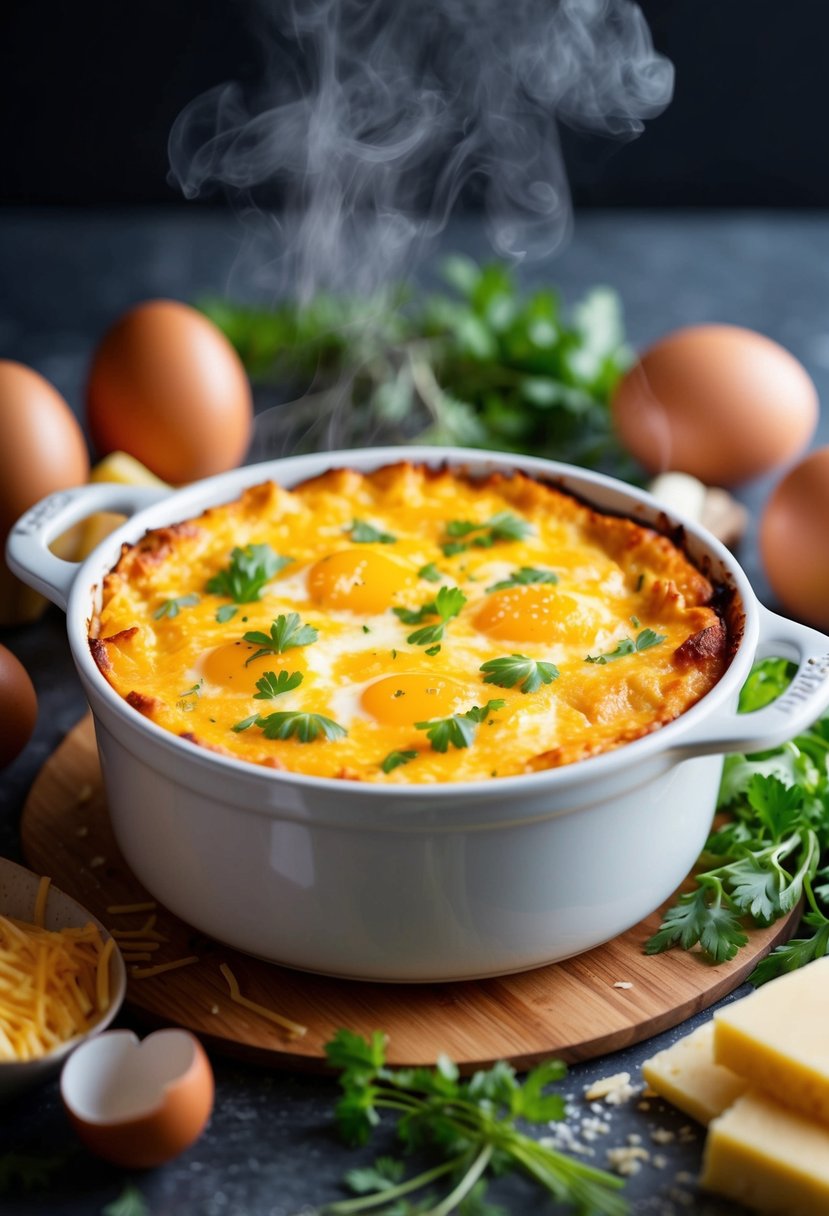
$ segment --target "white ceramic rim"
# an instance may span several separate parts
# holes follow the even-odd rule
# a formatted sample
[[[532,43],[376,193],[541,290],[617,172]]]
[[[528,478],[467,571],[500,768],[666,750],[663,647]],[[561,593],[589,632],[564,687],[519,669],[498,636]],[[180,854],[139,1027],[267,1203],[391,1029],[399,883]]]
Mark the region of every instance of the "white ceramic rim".
[[[698,738],[697,728],[734,700],[756,656],[762,615],[783,626],[782,649],[801,650],[810,646],[829,701],[829,638],[769,613],[759,604],[747,578],[732,554],[699,524],[665,506],[649,494],[605,475],[536,457],[487,452],[477,449],[412,446],[345,450],[290,457],[243,467],[168,493],[101,484],[50,496],[18,521],[8,539],[7,558],[13,571],[66,609],[68,634],[75,662],[88,690],[128,727],[190,766],[242,777],[247,788],[273,789],[273,782],[340,793],[344,804],[350,799],[421,803],[431,795],[464,801],[481,796],[520,800],[526,795],[567,791],[648,762],[662,752],[677,761],[694,755],[745,748],[746,717],[739,731],[725,729],[734,722],[733,710],[722,717],[722,738]],[[735,593],[743,616],[743,632],[726,673],[700,701],[671,722],[616,749],[568,765],[532,773],[462,782],[394,784],[350,781],[269,768],[194,746],[137,713],[116,693],[97,668],[88,646],[88,624],[102,577],[115,564],[122,543],[134,543],[146,530],[193,518],[208,507],[232,500],[246,487],[270,479],[289,487],[330,468],[352,467],[363,471],[405,461],[417,464],[461,466],[473,473],[513,469],[552,483],[589,500],[595,492],[597,509],[638,519],[648,526],[683,529],[695,560],[707,559],[723,571],[723,580]],[[48,544],[69,522],[99,509],[133,511],[138,503],[140,508],[79,565],[34,551],[33,540]],[[781,708],[776,733],[780,741],[801,729],[824,707],[812,694],[807,713],[798,704],[773,703]],[[768,726],[767,709],[750,716],[760,729],[761,719]],[[603,506],[603,498],[621,499],[619,506]],[[72,511],[73,500],[86,509]],[[772,746],[760,733],[761,745]]]

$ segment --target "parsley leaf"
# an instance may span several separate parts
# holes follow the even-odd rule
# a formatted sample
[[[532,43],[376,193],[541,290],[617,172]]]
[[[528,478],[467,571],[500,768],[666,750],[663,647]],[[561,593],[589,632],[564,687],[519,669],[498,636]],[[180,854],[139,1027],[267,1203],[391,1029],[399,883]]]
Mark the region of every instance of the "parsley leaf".
[[[407,637],[407,643],[414,645],[429,645],[442,641],[445,625],[454,617],[458,615],[467,601],[465,594],[457,587],[442,586],[433,600],[429,601],[416,610],[397,607],[392,610],[404,624],[418,624],[430,616],[440,616],[440,621],[415,631]]]
[[[504,700],[489,700],[484,707],[473,706],[470,710],[444,718],[437,718],[414,723],[415,728],[425,731],[434,751],[445,753],[450,745],[458,749],[464,749],[472,744],[476,732],[475,727],[485,720],[491,713],[505,706]]]
[[[760,983],[829,953],[829,885],[814,881],[825,873],[819,869],[829,847],[829,715],[794,740],[755,756],[731,756],[726,759],[718,806],[728,817],[709,835],[696,877],[697,890],[684,896],[666,913],[661,928],[645,948],[652,953],[675,945],[686,948],[698,944],[711,959],[731,957],[752,926],[765,926],[794,909],[803,897],[809,909],[803,920],[814,932],[775,949],[750,975],[751,982]],[[745,684],[740,703],[742,712],[754,712],[785,689],[794,669],[782,659],[766,659],[756,665]]]
[[[267,738],[284,740],[293,737],[304,743],[312,742],[321,736],[330,741],[334,741],[347,736],[347,730],[331,719],[315,713],[281,711],[262,717],[257,717],[257,723]]]
[[[545,569],[525,566],[516,570],[506,579],[499,581],[486,588],[487,592],[491,592],[503,590],[518,586],[541,584],[558,584],[558,576],[554,571]]]
[[[289,674],[287,670],[281,670],[277,676],[274,672],[267,672],[255,683],[258,691],[253,698],[266,700],[275,698],[298,687],[303,681],[303,673],[295,672]]]
[[[713,962],[720,963],[733,958],[739,948],[747,943],[748,939],[734,913],[724,904],[721,883],[707,883],[696,891],[682,895],[677,903],[666,913],[660,930],[646,943],[645,952],[649,954],[659,953],[670,946],[677,944],[687,951],[698,943]]]
[[[134,1185],[128,1184],[116,1200],[105,1206],[102,1210],[102,1216],[150,1216],[150,1210],[141,1193]]]
[[[300,617],[298,613],[293,612],[286,615],[281,614],[272,623],[269,635],[259,631],[247,631],[242,639],[260,648],[246,660],[245,666],[262,656],[272,653],[280,654],[289,649],[308,645],[316,641],[319,632],[311,625],[300,625]]]
[[[215,620],[219,623],[226,623],[234,617],[238,611],[238,606],[233,604],[220,605],[215,614]]]
[[[236,733],[240,733],[248,729],[258,721],[259,715],[257,712],[238,722],[230,728]]]
[[[647,650],[666,640],[666,635],[660,635],[650,628],[646,628],[638,634],[635,642],[628,637],[621,639],[613,651],[595,656],[587,656],[584,662],[602,665],[629,655]]]
[[[417,758],[419,753],[415,750],[396,750],[389,753],[382,762],[380,766],[383,772],[388,774],[398,767],[406,764]]]
[[[520,687],[522,692],[526,694],[534,692],[543,684],[548,685],[560,675],[559,671],[554,663],[534,660],[520,654],[514,654],[487,661],[478,669],[485,673],[483,682],[505,688],[512,688],[521,681]]]
[[[429,563],[418,569],[418,577],[432,583],[440,582],[443,576],[435,563]]]
[[[435,1067],[391,1069],[385,1063],[385,1036],[375,1031],[370,1041],[341,1029],[325,1047],[330,1066],[340,1069],[342,1095],[335,1110],[342,1137],[353,1146],[367,1143],[387,1109],[398,1117],[397,1133],[406,1148],[433,1155],[419,1174],[405,1178],[404,1168],[395,1159],[381,1158],[373,1167],[349,1171],[347,1182],[358,1197],[324,1209],[354,1214],[378,1210],[389,1213],[456,1212],[477,1216],[504,1216],[502,1210],[487,1203],[484,1194],[487,1177],[513,1170],[523,1173],[547,1196],[593,1216],[623,1216],[628,1207],[615,1193],[623,1184],[622,1180],[543,1144],[516,1128],[517,1117],[540,1125],[564,1116],[562,1095],[547,1092],[548,1086],[566,1075],[565,1066],[554,1059],[531,1070],[522,1086],[511,1066],[502,1061],[464,1081],[450,1058],[440,1057]],[[440,1187],[443,1193],[436,1198],[433,1187]]]
[[[211,594],[227,596],[238,604],[259,600],[263,587],[286,566],[292,562],[293,558],[279,555],[267,544],[249,544],[243,548],[233,547],[229,564],[208,580],[206,588]]]
[[[444,555],[449,556],[468,550],[472,546],[486,548],[492,547],[497,541],[515,541],[524,539],[533,533],[534,529],[527,521],[508,511],[502,511],[482,523],[460,520],[450,521],[445,528],[447,539],[441,546]]]
[[[355,519],[347,530],[350,534],[350,539],[355,543],[370,543],[391,544],[396,542],[397,537],[389,533],[382,531],[363,521]]]
[[[157,608],[153,614],[154,619],[161,619],[164,617],[174,618],[178,615],[182,608],[195,606],[200,602],[200,598],[198,594],[194,593],[190,593],[183,596],[167,599]]]

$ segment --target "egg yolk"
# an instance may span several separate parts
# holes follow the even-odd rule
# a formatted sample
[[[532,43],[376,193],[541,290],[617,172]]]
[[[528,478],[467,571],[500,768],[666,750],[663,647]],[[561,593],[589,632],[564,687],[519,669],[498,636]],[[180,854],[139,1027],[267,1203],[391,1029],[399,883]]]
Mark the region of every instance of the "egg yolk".
[[[366,688],[361,697],[362,707],[377,720],[386,725],[401,726],[412,725],[417,721],[451,715],[459,705],[468,700],[468,693],[462,684],[450,678],[414,673],[391,676],[381,679]]]
[[[580,629],[581,610],[577,601],[568,595],[560,593],[553,585],[520,585],[489,594],[474,619],[478,628],[493,637],[506,640],[544,643],[567,637],[571,638],[583,632],[584,626]]]
[[[252,694],[255,690],[257,680],[263,674],[262,662],[269,657],[277,662],[280,656],[263,656],[246,668],[246,663],[256,651],[256,646],[240,640],[235,642],[226,643],[206,653],[201,660],[200,667],[206,681],[211,684],[218,685],[232,692]]]
[[[376,614],[388,609],[392,596],[413,582],[411,572],[393,558],[363,548],[343,550],[329,555],[316,562],[309,572],[308,581],[309,593],[316,603],[331,608],[348,610],[359,613]]]

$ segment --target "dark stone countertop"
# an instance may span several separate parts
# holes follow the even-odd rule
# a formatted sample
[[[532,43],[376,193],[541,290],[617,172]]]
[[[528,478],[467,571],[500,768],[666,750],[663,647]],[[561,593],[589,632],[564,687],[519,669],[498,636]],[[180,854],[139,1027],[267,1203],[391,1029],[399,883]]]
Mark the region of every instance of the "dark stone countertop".
[[[815,214],[614,212],[579,216],[571,244],[551,263],[526,269],[525,281],[553,281],[569,302],[598,282],[613,285],[623,296],[629,339],[638,346],[679,325],[721,320],[751,326],[779,340],[804,362],[822,394],[829,388],[829,219]],[[224,291],[233,280],[240,236],[234,219],[221,213],[181,209],[108,213],[0,210],[0,354],[36,366],[82,413],[83,385],[91,349],[108,324],[131,303],[160,294],[185,299]],[[217,1100],[212,1122],[199,1144],[167,1167],[132,1177],[154,1216],[289,1216],[344,1195],[337,1184],[345,1170],[391,1147],[381,1139],[375,1152],[344,1150],[333,1132],[331,1114],[337,1087],[327,1079],[268,1072],[216,1057]],[[26,793],[38,769],[85,708],[65,641],[63,616],[52,608],[37,625],[0,631],[0,640],[18,654],[34,678],[41,708],[36,734],[26,750],[0,778],[0,854],[19,858],[18,820]],[[634,1213],[687,1213],[734,1216],[734,1204],[720,1205],[696,1192],[692,1177],[699,1167],[701,1138],[697,1128],[660,1147],[649,1140],[655,1126],[679,1132],[689,1121],[654,1101],[646,1112],[633,1103],[608,1110],[610,1130],[593,1142],[595,1164],[604,1164],[604,1151],[641,1135],[644,1146],[665,1158],[661,1169],[651,1159],[626,1187]],[[76,1150],[46,1190],[0,1196],[0,1211],[55,1216],[95,1216],[119,1194],[130,1177]],[[0,1109],[0,1156],[9,1149],[56,1152],[75,1147],[53,1083]],[[626,1070],[638,1084],[641,1061],[688,1029],[690,1023],[647,1043],[571,1069],[562,1091],[576,1097],[595,1078]],[[762,599],[769,600],[754,541],[757,512],[774,479],[767,477],[740,493],[753,515],[740,557]],[[518,1177],[494,1185],[491,1196],[515,1214],[539,1210],[536,1194]],[[454,224],[442,247],[484,255],[483,237],[476,224]],[[829,442],[829,425],[824,417],[817,442]]]

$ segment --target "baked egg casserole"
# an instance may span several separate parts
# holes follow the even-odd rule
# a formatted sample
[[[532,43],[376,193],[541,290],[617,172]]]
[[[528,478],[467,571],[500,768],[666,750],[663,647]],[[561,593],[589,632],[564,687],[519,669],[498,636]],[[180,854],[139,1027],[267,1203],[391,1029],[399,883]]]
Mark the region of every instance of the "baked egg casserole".
[[[713,585],[669,537],[624,517],[602,513],[550,485],[518,473],[475,479],[462,471],[400,463],[366,474],[339,468],[289,489],[267,481],[191,520],[153,530],[123,552],[103,583],[101,608],[90,623],[90,649],[103,676],[136,711],[194,745],[256,764],[320,777],[407,784],[484,780],[554,768],[619,747],[670,722],[699,700],[719,680],[731,657],[728,633]]]

